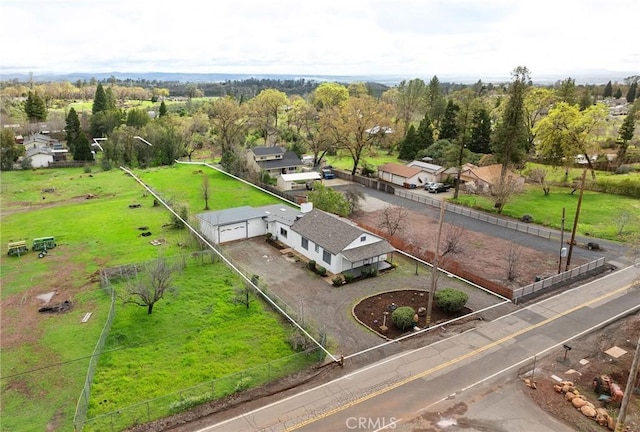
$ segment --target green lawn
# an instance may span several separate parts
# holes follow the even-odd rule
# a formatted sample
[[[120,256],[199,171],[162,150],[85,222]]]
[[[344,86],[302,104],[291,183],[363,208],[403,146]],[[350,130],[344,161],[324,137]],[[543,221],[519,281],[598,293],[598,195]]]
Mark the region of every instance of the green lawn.
[[[185,230],[171,230],[169,213],[161,207],[153,207],[153,197],[129,176],[118,170],[103,172],[96,170],[90,175],[82,169],[0,172],[2,221],[0,240],[5,248],[8,241],[54,235],[58,246],[41,260],[33,251],[19,257],[0,256],[0,272],[2,284],[2,381],[2,430],[12,431],[71,430],[75,406],[84,382],[89,359],[108,313],[110,299],[90,277],[97,269],[152,260],[159,255],[176,256],[193,250],[188,246],[195,244]],[[207,267],[191,266],[178,279],[178,295],[159,302],[150,318],[141,307],[118,305],[109,347],[120,346],[124,348],[105,357],[98,369],[102,386],[122,373],[119,355],[128,363],[131,355],[157,368],[176,350],[183,352],[179,364],[168,365],[149,380],[132,381],[125,391],[103,395],[99,384],[93,395],[113,402],[103,407],[92,398],[92,412],[99,413],[116,403],[127,405],[163,393],[171,393],[185,386],[257,363],[293,353],[286,343],[287,333],[277,318],[256,300],[249,311],[229,304],[229,290],[239,283],[222,264]],[[204,209],[201,187],[204,172],[209,176],[212,193],[209,205],[213,209],[244,205],[274,204],[277,200],[208,168],[181,166],[137,171],[143,178],[165,197],[174,197],[176,202],[188,205],[190,216]],[[46,315],[36,313],[39,303],[35,295],[59,290],[56,300],[70,299],[74,308],[66,314]],[[197,358],[211,359],[215,355],[215,366],[202,366]],[[94,312],[88,324],[79,323],[86,312]],[[151,246],[150,239],[165,239],[163,246]],[[151,237],[140,236],[142,226],[152,233]],[[192,360],[197,369],[187,367]],[[143,344],[135,350],[131,344]]]
[[[585,191],[583,197],[577,230],[577,234],[612,240],[623,241],[631,233],[640,231],[640,200],[635,198],[589,191]],[[540,186],[526,185],[523,193],[516,196],[504,207],[503,214],[518,219],[525,214],[533,215],[535,223],[554,228],[561,229],[562,210],[563,206],[566,212],[565,229],[572,229],[579,195],[579,191],[571,194],[572,188],[552,187],[550,196],[545,196]],[[493,203],[484,197],[475,195],[460,195],[458,203],[490,212],[494,212]],[[629,220],[624,229],[622,235],[618,235],[618,222],[623,215],[630,215]]]
[[[365,150],[359,162],[359,167],[362,167],[366,164],[372,165],[375,168],[386,163],[392,162],[397,163],[402,163],[397,158],[397,154],[395,153],[389,155],[386,150],[380,149],[376,149],[372,150]],[[329,163],[336,168],[351,171],[353,167],[353,160],[348,152],[340,151],[334,156],[325,156],[328,165]]]

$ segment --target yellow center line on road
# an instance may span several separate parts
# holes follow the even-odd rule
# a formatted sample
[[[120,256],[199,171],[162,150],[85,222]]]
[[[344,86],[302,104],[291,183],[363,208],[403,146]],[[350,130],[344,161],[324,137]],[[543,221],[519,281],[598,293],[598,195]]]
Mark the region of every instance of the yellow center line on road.
[[[422,378],[488,350],[518,336],[545,325],[557,319],[598,302],[628,289],[635,284],[631,283],[622,287],[569,309],[563,313],[559,313],[540,322],[515,332],[500,339],[483,346],[451,360],[397,382],[379,390],[330,410],[315,417],[309,419],[285,429],[286,432],[293,431],[349,408],[416,380]]]

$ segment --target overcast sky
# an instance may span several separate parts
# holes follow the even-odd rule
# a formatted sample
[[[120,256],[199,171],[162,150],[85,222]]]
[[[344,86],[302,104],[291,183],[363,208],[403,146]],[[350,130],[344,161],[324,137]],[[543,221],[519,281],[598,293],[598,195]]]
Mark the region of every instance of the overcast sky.
[[[452,75],[477,77],[506,76],[518,65],[528,66],[533,77],[552,74],[566,77],[577,71],[595,69],[640,73],[640,46],[638,28],[640,0],[325,0],[81,0],[0,0],[0,66],[4,72],[64,73],[79,72],[174,72],[327,75],[396,75],[408,78]]]

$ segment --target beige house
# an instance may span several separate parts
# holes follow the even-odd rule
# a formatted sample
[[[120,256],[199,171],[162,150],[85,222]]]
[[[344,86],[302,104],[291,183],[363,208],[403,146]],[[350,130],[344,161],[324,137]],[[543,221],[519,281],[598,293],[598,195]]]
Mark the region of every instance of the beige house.
[[[465,164],[462,168],[460,176],[461,182],[465,184],[465,187],[474,191],[482,193],[486,193],[490,192],[492,186],[498,183],[500,179],[502,167],[502,164],[496,164],[480,167],[470,164]],[[524,177],[510,170],[507,170],[507,177],[508,181],[512,182],[519,187],[523,187],[525,181]]]

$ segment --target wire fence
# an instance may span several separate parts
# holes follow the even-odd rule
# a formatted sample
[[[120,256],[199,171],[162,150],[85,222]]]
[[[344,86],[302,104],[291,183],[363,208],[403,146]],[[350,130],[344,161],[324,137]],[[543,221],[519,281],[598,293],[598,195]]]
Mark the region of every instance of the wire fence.
[[[85,419],[82,425],[85,431],[114,432],[179,413],[195,406],[236,394],[245,390],[262,385],[269,386],[274,380],[286,376],[291,376],[308,365],[315,364],[324,357],[323,351],[316,347],[310,350],[272,361],[239,372],[206,382],[165,395],[112,411],[89,419]]]

